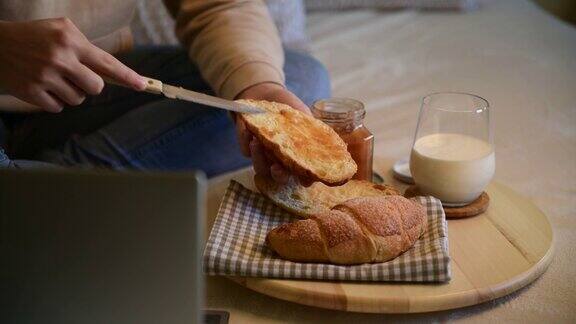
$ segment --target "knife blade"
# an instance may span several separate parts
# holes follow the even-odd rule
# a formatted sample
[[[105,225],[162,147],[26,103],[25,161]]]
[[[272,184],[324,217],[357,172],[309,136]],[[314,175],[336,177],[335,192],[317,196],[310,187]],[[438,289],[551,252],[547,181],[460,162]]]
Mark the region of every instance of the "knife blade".
[[[163,84],[162,88],[162,92],[167,98],[184,100],[231,111],[243,113],[261,113],[266,111],[259,108],[237,102],[216,97],[174,86]]]
[[[197,103],[213,107],[241,113],[262,113],[266,110],[237,102],[216,97],[175,86],[164,84],[159,80],[145,77],[147,87],[143,91],[156,94],[163,94],[166,98],[183,100]],[[109,78],[104,77],[105,81],[113,84],[120,85]]]

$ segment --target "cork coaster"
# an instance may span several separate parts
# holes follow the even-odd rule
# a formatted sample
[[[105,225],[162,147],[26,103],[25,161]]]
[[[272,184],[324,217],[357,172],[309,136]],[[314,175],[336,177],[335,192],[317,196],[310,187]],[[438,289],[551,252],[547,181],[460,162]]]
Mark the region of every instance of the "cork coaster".
[[[489,205],[490,198],[486,192],[483,192],[479,197],[468,205],[457,207],[451,207],[443,206],[445,212],[446,218],[463,218],[478,215],[486,211]],[[405,190],[404,197],[409,198],[414,197],[420,195],[417,186],[411,186]]]

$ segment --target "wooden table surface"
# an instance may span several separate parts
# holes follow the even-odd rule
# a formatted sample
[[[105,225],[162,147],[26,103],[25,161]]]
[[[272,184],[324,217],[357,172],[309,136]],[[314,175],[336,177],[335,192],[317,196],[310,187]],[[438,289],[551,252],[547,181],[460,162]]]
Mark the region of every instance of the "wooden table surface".
[[[396,283],[376,282],[347,282],[304,280],[290,280],[244,277],[230,278],[235,282],[258,292],[281,299],[302,304],[337,310],[377,313],[417,313],[459,308],[476,304],[507,295],[529,284],[540,276],[548,268],[553,256],[553,234],[551,226],[546,217],[533,203],[501,184],[493,182],[486,189],[492,198],[492,203],[484,213],[465,219],[452,219],[448,221],[448,231],[452,278],[449,282],[441,284]],[[249,189],[256,190],[251,183],[244,183]]]
[[[386,295],[375,286],[367,288],[353,285],[336,289],[349,294],[349,304],[344,303],[341,307],[358,311],[417,312],[446,308],[456,304],[472,304],[498,297],[515,290],[538,277],[547,268],[552,256],[551,228],[547,220],[533,204],[525,205],[525,199],[504,186],[495,184],[488,189],[492,194],[499,197],[492,204],[502,204],[480,217],[449,221],[449,231],[451,256],[459,261],[453,264],[454,278],[450,285],[438,285],[433,292],[424,286],[410,286],[393,285],[389,288],[398,294]],[[384,315],[336,311],[301,305],[266,296],[243,287],[224,277],[207,277],[207,308],[230,311],[232,323],[266,323],[285,320],[294,321],[317,321],[344,322],[351,318],[380,321]],[[208,218],[206,232],[207,236],[218,209],[220,200],[231,178],[250,185],[252,174],[251,170],[242,170],[210,181],[208,197]],[[290,294],[303,286],[299,283],[274,284],[275,281],[261,281],[255,280],[250,283],[257,291],[285,286],[270,294],[283,294],[285,299],[298,300],[298,294]],[[403,189],[407,186],[394,179],[388,170],[392,164],[393,160],[377,159],[378,171],[385,176],[386,182]],[[364,305],[361,301],[366,295],[380,295],[384,299],[391,297],[398,299],[397,303],[378,303],[376,298]],[[386,314],[387,318],[409,319],[428,318],[429,314],[398,315]],[[307,296],[305,303],[333,307],[339,305],[328,305],[326,300],[319,299],[315,301]],[[333,284],[321,283],[314,289],[320,292],[330,288]],[[443,298],[434,298],[429,295],[437,293]],[[528,222],[521,221],[524,214],[529,218]],[[533,236],[524,235],[525,230],[531,232]],[[435,312],[434,317],[446,312]],[[309,281],[304,286],[315,284]],[[503,228],[495,229],[494,224]],[[506,232],[507,237],[501,235]]]

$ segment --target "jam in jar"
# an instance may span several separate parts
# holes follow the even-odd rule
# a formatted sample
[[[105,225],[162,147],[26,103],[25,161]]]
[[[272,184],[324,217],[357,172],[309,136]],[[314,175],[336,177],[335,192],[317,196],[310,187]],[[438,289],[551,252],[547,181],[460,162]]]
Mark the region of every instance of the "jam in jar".
[[[373,153],[374,135],[364,126],[363,121],[366,114],[363,103],[356,100],[343,98],[332,98],[316,101],[311,110],[314,116],[333,128],[337,132],[347,145],[348,150],[358,167],[357,172],[352,179],[372,181]]]

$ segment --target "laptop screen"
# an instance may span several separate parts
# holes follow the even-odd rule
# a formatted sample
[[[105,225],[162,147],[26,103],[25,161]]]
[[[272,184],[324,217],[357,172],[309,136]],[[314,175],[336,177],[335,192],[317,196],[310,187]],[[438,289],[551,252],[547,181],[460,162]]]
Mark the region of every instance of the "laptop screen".
[[[37,323],[195,323],[200,321],[201,283],[200,259],[203,229],[205,180],[201,173],[156,174],[51,170],[36,171],[2,170],[0,174],[0,290],[0,322]]]

